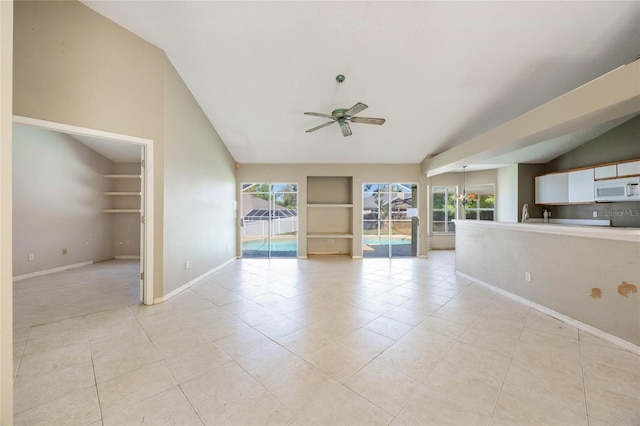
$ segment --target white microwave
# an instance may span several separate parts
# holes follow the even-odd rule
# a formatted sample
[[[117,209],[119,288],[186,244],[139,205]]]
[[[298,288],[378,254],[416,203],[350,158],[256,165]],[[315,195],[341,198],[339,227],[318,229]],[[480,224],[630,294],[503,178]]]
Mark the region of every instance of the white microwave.
[[[594,195],[595,201],[600,202],[633,201],[640,201],[640,177],[632,177],[628,178],[623,178],[595,181],[594,186]]]

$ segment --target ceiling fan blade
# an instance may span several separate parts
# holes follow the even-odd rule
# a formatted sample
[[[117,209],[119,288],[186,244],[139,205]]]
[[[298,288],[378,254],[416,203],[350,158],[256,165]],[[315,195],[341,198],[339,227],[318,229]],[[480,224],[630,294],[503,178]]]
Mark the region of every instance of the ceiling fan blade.
[[[349,120],[355,123],[371,124],[380,125],[384,124],[385,123],[385,119],[381,118],[358,117],[351,117]]]
[[[369,107],[366,104],[359,102],[346,111],[345,110],[344,115],[348,116],[352,116],[364,110]]]
[[[333,118],[333,116],[331,115],[319,113],[313,112],[306,112],[303,114],[308,115],[321,117],[328,118]]]
[[[335,121],[332,121],[325,123],[310,129],[306,130],[307,133],[309,133],[317,130],[332,124],[336,122]]]
[[[342,131],[343,136],[350,136],[352,133],[349,125],[347,121],[343,119],[339,121],[339,124]]]

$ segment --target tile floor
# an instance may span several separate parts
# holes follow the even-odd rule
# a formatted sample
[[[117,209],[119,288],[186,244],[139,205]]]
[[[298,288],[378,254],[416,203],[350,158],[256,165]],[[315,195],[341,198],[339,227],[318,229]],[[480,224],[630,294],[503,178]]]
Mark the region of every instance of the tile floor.
[[[369,259],[353,261],[342,257],[315,257],[308,260],[237,260],[164,304],[149,307],[137,304],[136,263],[115,261],[15,283],[15,425],[136,425],[268,424],[519,425],[640,425],[640,357],[454,275],[454,253],[432,251],[429,259]]]

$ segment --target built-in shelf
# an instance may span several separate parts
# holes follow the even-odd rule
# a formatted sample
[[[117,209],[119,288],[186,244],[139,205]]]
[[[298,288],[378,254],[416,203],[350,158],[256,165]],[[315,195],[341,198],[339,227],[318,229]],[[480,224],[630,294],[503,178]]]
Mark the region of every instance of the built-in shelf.
[[[142,210],[138,209],[103,209],[102,212],[105,213],[136,213],[140,214]]]
[[[106,174],[102,176],[105,178],[116,179],[140,179],[142,175],[130,174]]]
[[[308,203],[307,206],[309,208],[348,208],[353,207],[353,204],[349,204],[343,203],[345,204],[339,203],[334,204],[318,203]]]
[[[351,254],[353,250],[353,210],[352,187],[352,177],[342,176],[307,176],[307,250],[308,254]]]
[[[118,196],[139,196],[142,194],[139,192],[128,192],[116,191],[112,191],[110,192],[106,192],[102,193],[105,195]]]
[[[306,238],[317,239],[324,239],[322,238],[331,239],[351,239],[353,238],[353,234],[340,233],[308,233]]]
[[[104,192],[103,195],[108,196],[110,201],[108,208],[101,210],[105,213],[141,213],[140,204],[141,200],[141,174],[106,174],[102,176],[109,180],[109,190]]]

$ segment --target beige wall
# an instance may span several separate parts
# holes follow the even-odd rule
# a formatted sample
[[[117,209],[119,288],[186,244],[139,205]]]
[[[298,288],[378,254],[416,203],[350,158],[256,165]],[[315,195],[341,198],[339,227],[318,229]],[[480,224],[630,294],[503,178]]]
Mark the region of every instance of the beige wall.
[[[490,227],[479,224],[458,224],[456,235],[456,270],[618,337],[636,345],[640,345],[640,326],[639,293],[630,293],[626,297],[618,292],[618,286],[626,282],[637,286],[640,281],[640,270],[637,265],[640,254],[640,243],[636,242],[597,238],[551,234],[530,231],[531,227],[543,227],[549,225],[533,225],[507,224],[521,229],[501,228],[499,224]],[[601,297],[592,297],[592,288],[601,289]],[[531,282],[525,282],[525,272],[531,272]]]
[[[11,144],[12,136],[12,99],[13,15],[13,2],[9,0],[0,1],[0,425],[10,425],[13,421],[13,353],[12,270],[12,185],[11,181],[12,175]]]
[[[13,137],[13,275],[17,276],[85,262],[98,262],[113,258],[114,249],[111,237],[113,232],[113,216],[102,212],[108,205],[108,200],[102,193],[108,189],[108,183],[102,176],[112,171],[113,163],[104,157],[68,136],[60,133],[14,124]],[[29,252],[36,256],[32,262],[28,260]],[[67,249],[67,254],[63,255],[63,249]]]
[[[13,113],[17,115],[149,139],[154,142],[154,232],[155,236],[154,249],[154,291],[156,295],[163,293],[163,202],[164,96],[164,66],[165,56],[162,51],[76,1],[47,1],[41,2],[21,1],[15,3],[14,38],[14,81]]]
[[[170,62],[165,62],[165,195],[164,210],[165,214],[164,295],[236,256],[234,205],[236,199],[235,162],[220,138]],[[186,260],[190,263],[189,269],[185,269]]]
[[[362,184],[367,183],[400,182],[415,183],[420,185],[420,164],[252,164],[241,164],[238,170],[237,179],[239,183],[265,182],[283,183],[288,182],[297,183],[299,192],[298,203],[298,222],[299,230],[298,251],[299,256],[307,256],[307,241],[304,237],[307,227],[307,176],[348,176],[353,177],[353,244],[351,254],[356,257],[362,257],[362,214]],[[424,190],[419,186],[420,223],[424,225]],[[428,250],[426,242],[421,238],[418,247],[418,255],[426,255]],[[241,234],[238,230],[238,250],[241,246],[240,239]],[[423,226],[419,226],[422,235]],[[238,200],[242,195],[238,193]]]

